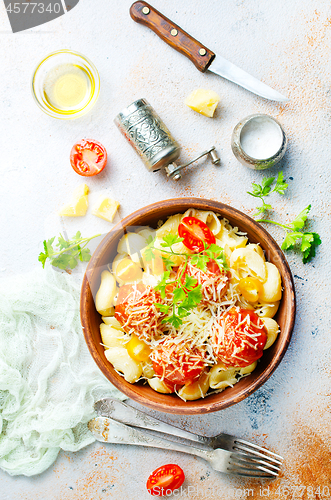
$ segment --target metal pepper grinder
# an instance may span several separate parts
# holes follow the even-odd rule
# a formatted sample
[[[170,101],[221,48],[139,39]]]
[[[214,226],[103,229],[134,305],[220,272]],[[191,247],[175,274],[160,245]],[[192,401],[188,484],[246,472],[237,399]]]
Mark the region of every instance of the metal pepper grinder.
[[[148,171],[156,172],[164,168],[168,176],[177,181],[182,178],[181,170],[206,155],[210,156],[212,163],[216,165],[220,163],[220,159],[214,147],[202,153],[191,161],[179,166],[175,162],[179,156],[181,151],[181,147],[172,135],[150,104],[144,99],[139,99],[119,113],[115,119],[115,123],[123,134],[141,157]]]

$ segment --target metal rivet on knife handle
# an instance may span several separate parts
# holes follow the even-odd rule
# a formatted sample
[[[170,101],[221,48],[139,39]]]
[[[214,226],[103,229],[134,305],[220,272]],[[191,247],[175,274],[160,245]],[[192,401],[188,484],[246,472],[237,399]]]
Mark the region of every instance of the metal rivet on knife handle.
[[[205,72],[209,67],[215,57],[214,53],[183,30],[177,25],[166,17],[145,1],[138,0],[130,7],[130,14],[133,20],[148,27],[154,31],[158,36],[172,47],[183,54],[190,59],[201,72]],[[149,9],[149,15],[144,14],[144,9]],[[204,54],[199,53],[201,50],[205,51]]]
[[[147,7],[143,7],[142,12],[143,14],[148,15],[150,13],[150,9]]]
[[[207,52],[206,49],[202,48],[200,50],[199,48],[199,53],[201,56],[205,56]]]

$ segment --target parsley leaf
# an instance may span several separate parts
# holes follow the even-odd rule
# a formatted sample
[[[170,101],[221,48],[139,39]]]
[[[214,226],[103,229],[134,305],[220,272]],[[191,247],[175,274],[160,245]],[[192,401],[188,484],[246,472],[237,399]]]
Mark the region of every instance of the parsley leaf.
[[[174,290],[173,295],[173,303],[176,304],[180,302],[181,302],[186,299],[186,294],[183,288],[179,287],[178,287]]]
[[[76,268],[79,260],[83,262],[88,262],[91,257],[90,250],[86,246],[92,239],[102,235],[98,234],[89,238],[82,238],[79,230],[72,239],[66,240],[62,234],[59,235],[54,249],[55,237],[43,241],[44,251],[40,253],[38,259],[42,264],[44,269],[47,258],[53,266],[63,270]]]
[[[208,246],[205,242],[203,251],[192,254],[175,252],[172,247],[174,244],[184,240],[170,233],[169,235],[164,236],[161,243],[162,249],[155,247],[155,239],[150,241],[148,247],[148,251],[153,252],[151,258],[155,258],[155,253],[161,256],[164,264],[167,270],[162,275],[160,280],[154,290],[159,291],[162,298],[166,299],[166,289],[168,285],[173,285],[173,294],[172,305],[155,304],[158,309],[167,315],[162,319],[162,323],[168,323],[177,328],[182,324],[182,319],[191,313],[189,312],[200,303],[202,299],[201,285],[198,285],[197,279],[184,273],[188,262],[206,272],[208,262],[212,259],[216,262],[220,269],[228,269],[225,256],[222,248],[215,244]],[[172,269],[175,265],[171,257],[180,255],[186,259],[181,268],[181,272],[174,279]],[[146,257],[146,248],[143,255]]]
[[[170,271],[167,271],[163,273],[161,279],[158,284],[155,288],[155,290],[160,292],[162,298],[164,299],[166,296],[166,287],[169,283],[170,273]]]
[[[321,240],[320,237],[318,233],[304,233],[302,240],[301,250],[303,254],[303,262],[306,263],[308,262],[315,256],[316,252],[316,247],[321,244]]]
[[[283,195],[285,192],[288,186],[289,185],[285,182],[283,173],[281,170],[278,174],[277,181],[276,179],[276,184],[272,192],[278,192],[278,193]]]
[[[298,230],[303,229],[309,213],[311,209],[311,205],[309,205],[288,225],[279,223],[275,221],[264,219],[257,220],[257,222],[263,222],[277,225],[285,229],[286,235],[282,244],[281,249],[286,250],[293,249],[300,239],[301,243],[299,249],[302,254],[303,263],[309,262],[316,255],[316,247],[321,244],[321,239],[318,233]]]
[[[207,267],[207,263],[209,262],[210,258],[208,255],[205,255],[201,253],[197,253],[199,254],[194,254],[191,258],[191,263],[200,269],[204,272],[206,271]]]
[[[172,247],[172,245],[173,245],[182,241],[183,241],[184,238],[181,238],[179,237],[175,234],[169,234],[163,237],[163,241],[161,244],[162,247]]]
[[[307,219],[309,213],[311,209],[311,204],[310,204],[292,221],[291,226],[295,232],[296,231],[302,229]]]
[[[264,198],[273,192],[277,192],[283,195],[288,186],[288,185],[285,181],[284,176],[282,171],[280,171],[277,178],[276,183],[272,190],[272,185],[275,181],[275,177],[263,178],[261,184],[252,183],[252,191],[247,193],[252,196],[261,199],[263,205],[257,208],[257,212],[253,215],[256,217],[267,212],[272,209],[272,205],[265,203]]]
[[[283,250],[287,250],[293,248],[298,239],[302,238],[303,234],[304,233],[298,232],[289,232],[291,233],[287,233],[285,238],[283,242],[281,247]]]
[[[156,303],[154,304],[160,311],[161,312],[168,314],[170,307],[171,306],[164,304],[160,303]]]

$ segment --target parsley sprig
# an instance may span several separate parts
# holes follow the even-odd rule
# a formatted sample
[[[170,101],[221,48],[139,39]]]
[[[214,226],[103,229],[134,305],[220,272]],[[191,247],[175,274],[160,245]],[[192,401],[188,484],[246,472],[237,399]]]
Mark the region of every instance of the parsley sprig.
[[[267,219],[260,219],[256,222],[263,222],[277,225],[281,227],[285,230],[286,234],[285,238],[282,244],[282,249],[285,250],[293,249],[300,239],[301,243],[299,249],[303,257],[303,263],[309,262],[315,255],[317,246],[321,244],[321,239],[318,233],[301,231],[299,230],[303,229],[311,209],[311,205],[308,205],[305,209],[301,211],[297,217],[289,224],[283,224]]]
[[[155,259],[160,251],[166,269],[161,278],[155,290],[159,291],[162,298],[166,299],[167,289],[171,289],[173,294],[172,303],[170,305],[159,303],[155,304],[161,312],[166,314],[161,323],[169,323],[177,329],[183,323],[182,319],[190,314],[191,310],[201,302],[202,298],[201,285],[197,285],[197,279],[184,274],[189,261],[198,268],[205,272],[210,259],[214,260],[218,265],[221,270],[227,269],[226,259],[222,248],[215,244],[208,245],[204,242],[204,250],[198,253],[193,254],[176,252],[173,248],[175,244],[183,241],[183,239],[173,234],[164,236],[160,245],[162,249],[155,247],[155,242],[156,238],[150,240],[148,245],[144,252],[144,257],[147,262]],[[184,256],[185,262],[180,273],[173,280],[171,276],[171,271],[174,266],[171,256]]]
[[[100,234],[87,238],[82,238],[79,230],[71,240],[66,240],[60,233],[56,245],[54,242],[56,237],[43,241],[44,251],[40,253],[38,259],[42,264],[44,269],[47,258],[53,266],[63,270],[76,268],[78,261],[84,262],[88,262],[91,257],[90,250],[86,246],[91,240],[101,235]]]
[[[288,185],[285,181],[284,176],[282,171],[280,171],[277,178],[276,183],[272,190],[272,185],[275,181],[275,177],[263,178],[261,184],[252,183],[252,192],[246,192],[254,197],[259,198],[262,202],[262,206],[257,207],[257,212],[253,215],[256,217],[262,214],[267,212],[268,210],[272,210],[272,206],[265,202],[264,198],[274,192],[278,192],[278,193],[283,195],[287,189]]]

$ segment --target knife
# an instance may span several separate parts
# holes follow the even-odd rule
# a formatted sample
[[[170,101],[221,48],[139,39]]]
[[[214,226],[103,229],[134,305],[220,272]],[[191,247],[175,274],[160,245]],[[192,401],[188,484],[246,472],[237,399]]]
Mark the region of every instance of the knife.
[[[199,42],[162,14],[146,2],[142,1],[138,1],[133,3],[130,9],[130,14],[133,20],[150,28],[163,40],[176,50],[180,52],[190,59],[195,65],[199,71],[203,72],[210,71],[237,84],[250,91],[258,95],[267,99],[286,103],[289,99],[236,66],[221,56],[217,55]]]

